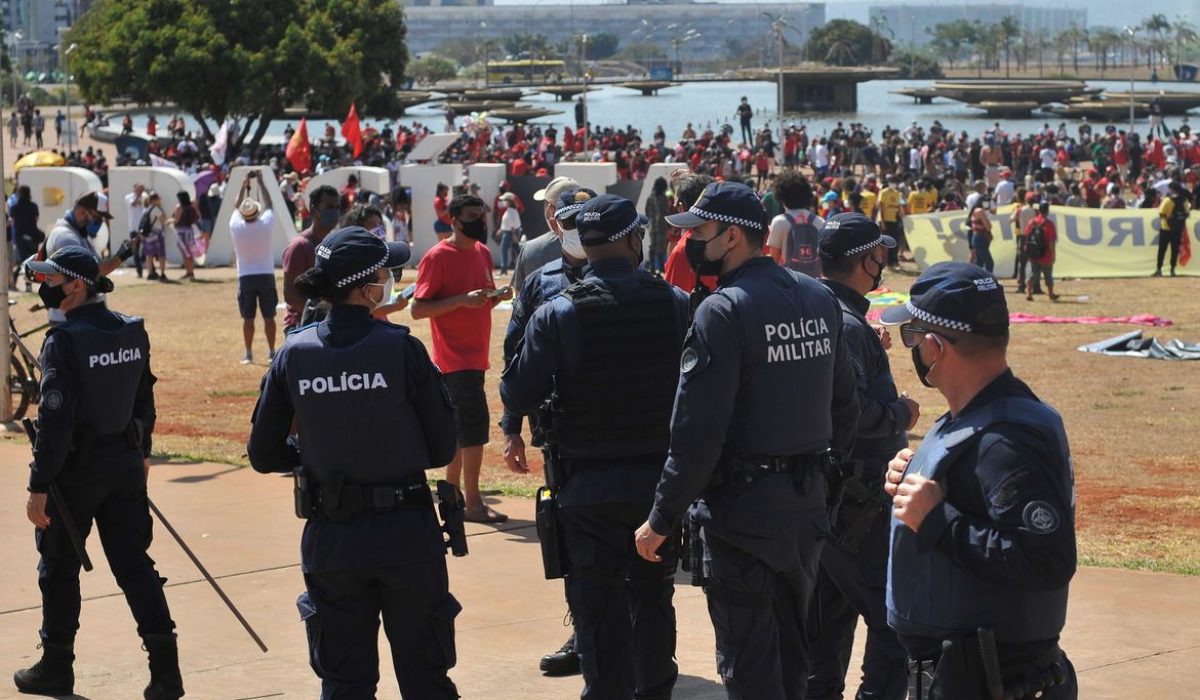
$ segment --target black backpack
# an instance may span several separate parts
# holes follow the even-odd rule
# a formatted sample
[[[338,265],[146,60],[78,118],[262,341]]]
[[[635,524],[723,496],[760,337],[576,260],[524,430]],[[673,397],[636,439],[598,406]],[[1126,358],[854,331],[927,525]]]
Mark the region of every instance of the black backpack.
[[[790,269],[808,274],[815,277],[820,274],[818,253],[817,249],[819,233],[813,222],[816,214],[809,213],[807,218],[794,218],[785,211],[784,215],[790,225],[788,236],[786,267]]]
[[[141,237],[149,236],[152,232],[152,216],[153,207],[152,207],[145,210],[138,224],[137,231],[137,235]]]
[[[1168,228],[1172,233],[1180,231],[1186,226],[1186,222],[1189,215],[1185,198],[1181,196],[1176,196],[1171,198],[1173,203],[1172,211],[1167,220]]]
[[[1035,220],[1031,225],[1026,236],[1025,245],[1025,257],[1028,259],[1035,259],[1040,258],[1046,254],[1046,246],[1045,233],[1042,225]]]

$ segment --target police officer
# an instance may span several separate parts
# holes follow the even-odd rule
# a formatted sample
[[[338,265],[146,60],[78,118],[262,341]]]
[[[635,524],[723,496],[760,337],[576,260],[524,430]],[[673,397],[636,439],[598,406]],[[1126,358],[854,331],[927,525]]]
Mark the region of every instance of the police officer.
[[[830,539],[823,549],[817,588],[817,634],[812,643],[812,664],[807,695],[808,700],[842,699],[858,616],[864,617],[868,630],[860,684],[855,700],[901,700],[906,694],[906,653],[887,623],[885,594],[890,512],[890,501],[881,488],[889,459],[907,445],[906,430],[911,429],[920,415],[917,403],[906,396],[898,396],[880,334],[865,319],[871,302],[863,295],[879,286],[898,241],[882,233],[875,223],[860,213],[842,213],[829,218],[820,233],[818,249],[825,285],[838,299],[843,329],[856,380],[860,409],[857,438],[832,502],[840,505],[832,518]]]
[[[509,365],[519,352],[530,317],[540,306],[570,285],[582,279],[587,260],[576,226],[576,215],[586,201],[597,195],[594,191],[580,187],[567,178],[559,178],[547,189],[556,197],[547,219],[551,228],[550,237],[558,241],[559,257],[545,264],[526,277],[517,297],[513,300],[513,310],[504,341],[505,367]],[[505,409],[500,424],[505,437],[504,459],[509,469],[516,473],[527,473],[526,447],[521,435],[522,417]],[[551,676],[573,675],[580,672],[580,660],[575,648],[575,639],[573,634],[557,652],[543,656],[539,663],[540,671]],[[535,422],[535,416],[530,416],[534,446],[541,446],[542,440]]]
[[[944,395],[951,409],[932,426],[916,453],[902,449],[889,465],[885,488],[894,497],[887,599],[889,624],[898,632],[910,658],[910,697],[952,700],[1011,698],[1075,699],[1078,694],[1074,668],[1057,644],[1066,616],[1069,582],[1075,570],[1074,489],[1068,442],[1061,417],[1010,371],[1005,357],[1010,331],[1004,291],[992,273],[966,263],[941,263],[926,270],[912,286],[910,302],[884,312],[883,322],[899,324],[902,343],[911,350],[918,378]]]
[[[635,535],[640,555],[653,561],[669,535],[689,516],[703,543],[703,577],[717,644],[717,665],[729,698],[767,700],[800,697],[808,674],[808,612],[817,578],[821,536],[828,528],[826,475],[830,448],[846,453],[853,446],[858,408],[855,383],[836,299],[817,281],[779,266],[761,252],[768,225],[767,215],[755,193],[743,184],[721,182],[710,185],[688,211],[667,218],[673,226],[693,229],[687,255],[700,275],[719,273],[718,290],[699,304],[685,343],[671,429],[671,448],[648,520]]]
[[[439,374],[422,345],[406,328],[371,318],[371,310],[389,301],[393,279],[390,269],[405,264],[410,254],[404,242],[385,243],[362,227],[347,227],[329,234],[317,248],[315,267],[296,278],[296,288],[308,298],[320,298],[333,304],[325,321],[292,332],[264,378],[247,449],[252,467],[263,473],[297,471],[297,514],[307,519],[300,549],[306,589],[297,602],[308,632],[311,665],[322,681],[322,700],[374,699],[378,680],[377,636],[380,616],[390,642],[401,695],[407,700],[459,697],[446,671],[455,665],[453,622],[461,607],[449,591],[443,540],[424,470],[449,463],[457,446],[454,415]],[[299,450],[288,441],[293,419],[298,427]]]
[[[649,563],[638,558],[631,544],[633,532],[650,504],[668,447],[670,414],[687,315],[686,295],[638,268],[642,260],[645,221],[629,200],[607,194],[588,199],[575,218],[588,262],[585,278],[539,308],[528,324],[523,347],[502,378],[500,389],[506,407],[514,413],[529,414],[551,399],[555,418],[546,438],[562,461],[548,465],[550,482],[565,481],[558,494],[558,517],[570,564],[566,586],[585,683],[584,700],[669,699],[677,677],[672,579],[675,563],[673,552],[667,550],[660,561]]]
[[[110,280],[100,275],[100,266],[92,250],[70,245],[55,251],[46,261],[28,261],[28,273],[42,284],[37,292],[46,308],[63,313],[64,321],[49,329],[41,354],[42,383],[27,515],[37,529],[35,538],[40,555],[39,582],[43,600],[42,659],[31,668],[16,672],[14,679],[20,692],[47,695],[72,695],[74,682],[73,649],[81,606],[79,575],[81,563],[64,525],[64,509],[84,540],[95,521],[110,568],[130,607],[150,659],[151,680],[143,696],[148,700],[174,700],[184,695],[178,663],[176,638],[161,579],[147,553],[153,535],[146,488],[155,412],[149,341],[141,319],[110,312],[100,296],[114,289]],[[55,484],[62,500],[46,497]]]

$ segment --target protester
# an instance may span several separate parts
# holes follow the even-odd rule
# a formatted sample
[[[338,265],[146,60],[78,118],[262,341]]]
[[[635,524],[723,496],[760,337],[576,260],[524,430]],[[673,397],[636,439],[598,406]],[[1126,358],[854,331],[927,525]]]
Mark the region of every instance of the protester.
[[[818,254],[818,233],[826,221],[811,210],[814,204],[812,185],[799,171],[785,171],[776,177],[773,192],[776,199],[784,208],[784,212],[772,219],[766,244],[767,251],[777,263],[816,278],[820,275],[820,260]]]
[[[249,364],[253,361],[252,350],[256,314],[261,314],[268,351],[268,361],[274,360],[276,331],[275,315],[278,298],[275,282],[275,260],[273,243],[275,220],[269,198],[263,197],[261,183],[258,190],[261,202],[249,196],[252,184],[259,179],[260,173],[254,172],[247,176],[238,195],[238,208],[231,216],[230,229],[236,260],[238,276],[237,303],[241,317],[245,351],[241,363]]]
[[[133,258],[138,279],[143,277],[143,269],[144,255],[142,243],[141,228],[144,214],[146,210],[145,203],[146,190],[144,185],[139,182],[134,184],[132,192],[125,195],[129,236],[134,252]]]
[[[655,272],[663,272],[666,260],[667,232],[670,227],[666,220],[666,216],[672,213],[668,194],[668,184],[665,178],[659,177],[654,180],[649,197],[646,203],[646,214],[648,221],[648,232],[649,252],[647,258],[650,271]]]
[[[519,243],[522,231],[520,213],[517,196],[510,191],[501,195],[498,200],[498,207],[502,208],[501,218],[497,232],[501,258],[500,267],[500,275],[508,274],[510,259],[514,267],[519,253]]]
[[[994,269],[994,260],[990,251],[990,247],[993,236],[990,219],[987,215],[988,199],[980,197],[970,209],[968,215],[970,231],[969,241],[973,262],[989,272]]]
[[[1176,267],[1182,238],[1187,232],[1187,220],[1192,207],[1186,195],[1186,191],[1180,182],[1172,181],[1169,187],[1170,195],[1164,198],[1159,210],[1160,228],[1156,270],[1153,276],[1161,277],[1165,253],[1170,248],[1170,277],[1176,277]]]
[[[13,240],[17,252],[11,284],[15,284],[23,262],[35,254],[44,237],[38,226],[38,222],[40,213],[37,204],[32,201],[31,189],[27,186],[23,185],[17,188],[17,200],[10,209],[11,222],[13,234]],[[30,291],[30,283],[26,281],[26,291]]]
[[[1028,301],[1033,301],[1033,289],[1042,277],[1045,281],[1047,294],[1052,301],[1057,301],[1059,297],[1054,291],[1053,268],[1057,235],[1054,223],[1049,217],[1050,202],[1042,201],[1038,206],[1038,213],[1025,230],[1025,251],[1031,265],[1031,276],[1026,297]]]
[[[284,332],[288,333],[299,325],[307,300],[294,286],[294,280],[303,272],[314,266],[316,247],[326,235],[334,229],[340,216],[340,197],[336,189],[326,184],[313,189],[308,195],[308,208],[312,215],[312,225],[289,242],[282,256],[283,278],[283,292],[286,308]]]
[[[166,216],[161,203],[161,196],[155,191],[151,190],[146,193],[144,208],[147,225],[140,234],[141,248],[144,255],[148,271],[147,279],[166,282],[168,278],[166,273],[165,232],[167,224]]]
[[[180,191],[177,195],[178,204],[173,213],[172,222],[176,237],[176,245],[181,254],[185,272],[182,279],[195,280],[194,270],[195,262],[194,257],[197,253],[196,226],[199,221],[199,213],[194,205],[188,192]]]

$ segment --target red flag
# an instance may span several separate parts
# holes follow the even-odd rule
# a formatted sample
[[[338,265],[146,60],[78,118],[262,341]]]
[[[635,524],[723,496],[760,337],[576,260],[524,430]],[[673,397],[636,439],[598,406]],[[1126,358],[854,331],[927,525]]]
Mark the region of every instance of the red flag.
[[[1190,240],[1192,233],[1189,226],[1185,226],[1181,236],[1181,244],[1178,259],[1180,266],[1186,266],[1192,257],[1191,245]]]
[[[346,140],[348,145],[353,147],[353,157],[359,157],[363,149],[363,140],[358,117],[355,106],[352,102],[349,113],[341,128],[341,133]]]
[[[307,130],[306,119],[302,118],[298,128],[286,145],[285,154],[287,159],[297,173],[304,173],[310,171],[312,166],[310,145]]]

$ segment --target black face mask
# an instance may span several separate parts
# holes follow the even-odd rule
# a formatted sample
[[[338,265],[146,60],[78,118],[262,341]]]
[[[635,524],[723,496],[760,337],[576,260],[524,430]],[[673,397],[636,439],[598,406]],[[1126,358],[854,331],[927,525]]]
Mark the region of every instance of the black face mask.
[[[52,286],[48,283],[44,283],[39,286],[38,293],[44,307],[51,309],[57,309],[65,299],[67,295],[64,289],[64,285]]]
[[[482,217],[473,221],[461,221],[461,229],[464,235],[485,244],[487,236],[487,230],[486,223]]]
[[[914,368],[917,375],[922,384],[929,388],[935,388],[933,384],[927,378],[929,373],[932,369],[934,365],[926,365],[920,356],[920,345],[912,348],[912,356]]]
[[[706,241],[695,239],[694,234],[685,243],[685,256],[690,266],[698,276],[720,276],[723,259],[712,261],[706,259],[705,254],[708,245],[713,239]]]
[[[875,274],[871,273],[867,265],[868,261],[874,262],[870,256],[865,256],[861,263],[865,272],[871,276],[873,284],[872,283],[871,291],[878,289],[882,281],[885,265],[880,264]]]

